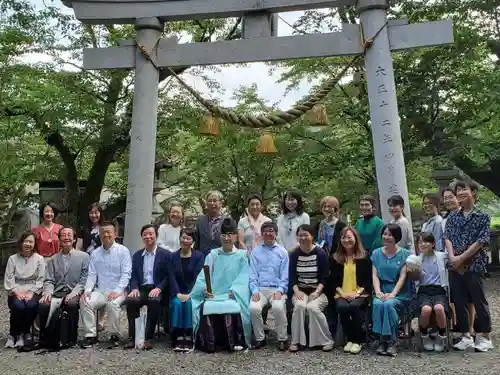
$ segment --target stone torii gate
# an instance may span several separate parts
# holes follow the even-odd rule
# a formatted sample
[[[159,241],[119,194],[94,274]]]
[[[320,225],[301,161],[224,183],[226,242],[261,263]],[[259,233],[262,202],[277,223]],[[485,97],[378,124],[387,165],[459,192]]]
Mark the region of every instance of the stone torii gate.
[[[136,24],[137,42],[124,41],[119,47],[84,49],[84,69],[136,69],[135,78],[127,198],[125,244],[132,252],[142,247],[139,231],[143,224],[150,222],[154,173],[159,73],[157,67],[179,67],[320,57],[360,55],[364,51],[362,39],[376,37],[364,58],[365,64],[378,189],[384,221],[389,221],[390,216],[385,204],[390,195],[399,194],[408,202],[407,185],[391,53],[400,50],[453,43],[453,26],[450,20],[411,24],[404,20],[387,20],[388,0],[62,0],[66,5],[72,7],[78,20],[88,24]],[[344,24],[341,32],[277,37],[277,24],[276,13],[356,5],[362,26]],[[175,37],[160,39],[165,22],[229,17],[243,17],[243,36],[242,40],[178,44]],[[139,48],[151,51],[151,61],[141,53]],[[408,203],[404,213],[411,220]]]

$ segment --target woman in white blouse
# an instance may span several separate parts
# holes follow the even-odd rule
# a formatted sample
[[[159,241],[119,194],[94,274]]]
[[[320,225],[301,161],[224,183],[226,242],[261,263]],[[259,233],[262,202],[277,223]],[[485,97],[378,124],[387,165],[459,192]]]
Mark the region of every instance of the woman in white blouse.
[[[247,250],[250,253],[252,249],[258,246],[262,243],[261,230],[262,223],[273,221],[268,217],[263,215],[262,212],[263,205],[262,198],[256,194],[251,194],[247,199],[247,215],[239,220],[238,227],[238,240],[239,248]]]
[[[277,221],[278,229],[278,242],[289,251],[293,250],[299,245],[296,237],[296,232],[298,227],[303,224],[310,224],[310,217],[304,210],[304,202],[301,193],[295,190],[290,190],[284,195],[282,203],[282,212],[278,217]]]
[[[5,345],[6,348],[29,346],[33,346],[33,339],[30,333],[31,327],[37,315],[40,295],[42,291],[45,274],[45,262],[43,257],[37,253],[35,235],[32,231],[27,231],[22,234],[18,242],[19,252],[9,257],[5,271],[4,286],[8,294],[8,306],[10,310],[10,330],[8,339]]]
[[[158,232],[158,245],[167,249],[172,252],[178,251],[180,248],[180,232],[182,225],[184,214],[183,207],[178,203],[171,203],[165,212],[166,220],[166,224],[160,225]]]

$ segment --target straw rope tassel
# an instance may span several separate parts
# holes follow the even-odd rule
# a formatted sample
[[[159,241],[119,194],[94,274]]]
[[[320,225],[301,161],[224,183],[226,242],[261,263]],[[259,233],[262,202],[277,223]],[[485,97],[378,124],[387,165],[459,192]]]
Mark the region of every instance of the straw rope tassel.
[[[220,135],[220,129],[217,120],[211,113],[207,113],[203,118],[202,123],[200,129],[200,134],[208,136],[215,136],[215,137]]]
[[[273,136],[271,134],[267,133],[263,133],[259,138],[259,142],[256,149],[256,152],[260,154],[271,155],[277,154],[278,152],[274,142]]]
[[[307,114],[307,118],[313,125],[320,126],[325,126],[329,125],[329,120],[327,115],[326,106],[323,104],[316,104]]]

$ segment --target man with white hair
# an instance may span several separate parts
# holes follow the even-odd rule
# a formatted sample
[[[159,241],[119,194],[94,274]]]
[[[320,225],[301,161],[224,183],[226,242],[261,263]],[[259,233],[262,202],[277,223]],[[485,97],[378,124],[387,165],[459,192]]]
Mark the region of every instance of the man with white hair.
[[[213,190],[206,195],[205,205],[206,203],[206,214],[199,218],[196,224],[195,250],[202,252],[206,256],[213,249],[221,247],[220,235],[221,225],[225,216],[222,214],[223,196],[221,192]]]
[[[75,345],[77,341],[79,302],[79,297],[83,293],[85,284],[87,278],[89,263],[89,255],[85,252],[74,249],[76,238],[74,230],[69,227],[63,227],[59,232],[58,236],[61,246],[61,251],[52,257],[48,262],[46,268],[46,274],[42,298],[40,299],[39,312],[41,332],[40,337],[41,346],[47,347],[53,345],[60,345],[53,340],[59,341],[59,337],[53,337],[53,332],[50,332],[49,320],[56,311],[62,307],[68,314],[69,324],[62,329],[67,329],[67,342],[61,343],[68,347]]]

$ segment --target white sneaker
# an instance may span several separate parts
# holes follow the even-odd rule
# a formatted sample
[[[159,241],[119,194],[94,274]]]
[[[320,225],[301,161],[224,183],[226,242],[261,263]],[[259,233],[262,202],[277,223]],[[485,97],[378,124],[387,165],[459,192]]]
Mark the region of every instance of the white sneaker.
[[[445,344],[447,341],[447,336],[442,336],[438,335],[435,340],[434,345],[434,350],[437,352],[443,352],[445,349]]]
[[[9,336],[6,342],[4,347],[7,348],[14,348],[15,346],[15,340],[13,336]]]
[[[429,335],[422,335],[422,342],[423,346],[426,351],[433,351],[434,349],[434,343],[432,339]]]
[[[475,346],[473,339],[471,337],[463,336],[461,340],[456,344],[454,346],[455,349],[460,351],[464,351],[468,349],[469,348],[474,348]]]
[[[24,345],[24,340],[23,335],[19,335],[18,339],[15,344],[14,347],[23,347]]]
[[[486,352],[489,350],[493,349],[494,347],[491,340],[481,335],[477,335],[476,337],[475,346],[475,350],[478,352]]]
[[[236,346],[235,345],[233,349],[235,352],[242,351],[244,349],[243,346],[237,345]]]

